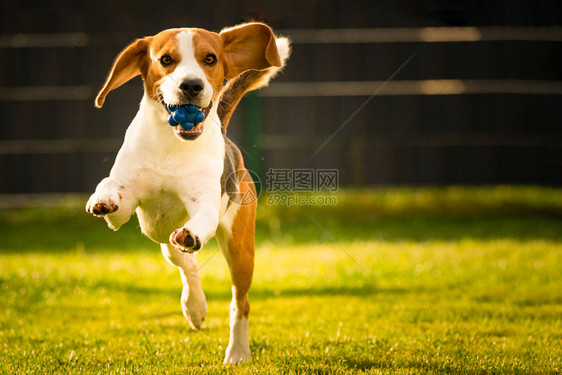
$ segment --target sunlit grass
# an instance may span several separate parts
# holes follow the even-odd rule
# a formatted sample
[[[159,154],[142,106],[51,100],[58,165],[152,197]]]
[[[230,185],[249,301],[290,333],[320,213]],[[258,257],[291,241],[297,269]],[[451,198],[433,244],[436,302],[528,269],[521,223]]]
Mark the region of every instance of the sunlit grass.
[[[505,188],[485,189],[458,188],[460,195],[447,189],[415,189],[344,191],[337,194],[338,205],[330,208],[272,207],[263,202],[258,218],[256,272],[250,296],[253,362],[231,371],[220,365],[228,342],[228,310],[230,291],[228,268],[214,241],[199,253],[203,286],[210,305],[205,329],[197,333],[189,329],[179,307],[180,281],[178,272],[164,261],[155,245],[140,235],[135,220],[114,234],[98,220],[89,218],[69,204],[59,209],[4,211],[1,216],[0,273],[0,372],[66,373],[70,372],[213,373],[360,373],[559,373],[562,368],[562,284],[559,271],[562,258],[562,226],[559,189]]]

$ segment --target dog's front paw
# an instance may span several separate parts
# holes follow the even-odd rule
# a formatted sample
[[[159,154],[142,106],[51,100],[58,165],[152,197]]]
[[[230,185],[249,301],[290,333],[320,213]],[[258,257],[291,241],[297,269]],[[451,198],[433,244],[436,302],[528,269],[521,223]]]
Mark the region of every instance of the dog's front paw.
[[[118,210],[118,203],[121,197],[119,193],[112,194],[102,195],[95,193],[90,198],[86,206],[86,211],[91,214],[95,216],[103,216],[114,212]]]
[[[170,243],[174,245],[181,251],[191,253],[200,249],[202,245],[198,235],[191,233],[187,228],[183,227],[174,231],[170,236]]]

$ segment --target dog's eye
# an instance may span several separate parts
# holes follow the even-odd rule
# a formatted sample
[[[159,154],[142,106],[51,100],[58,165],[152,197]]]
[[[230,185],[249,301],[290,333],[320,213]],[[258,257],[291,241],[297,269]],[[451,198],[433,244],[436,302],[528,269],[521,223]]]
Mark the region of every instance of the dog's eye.
[[[205,63],[208,65],[214,65],[217,60],[216,56],[213,54],[208,54],[205,58]]]
[[[160,58],[160,61],[163,66],[167,66],[171,64],[173,62],[172,58],[168,55],[165,55]]]

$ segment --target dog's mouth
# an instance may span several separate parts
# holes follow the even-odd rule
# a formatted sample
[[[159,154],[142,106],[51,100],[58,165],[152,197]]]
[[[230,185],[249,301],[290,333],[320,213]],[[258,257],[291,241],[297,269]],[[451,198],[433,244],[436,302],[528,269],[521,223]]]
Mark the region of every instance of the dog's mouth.
[[[179,137],[184,140],[194,140],[200,136],[203,133],[205,120],[206,120],[209,114],[213,104],[211,101],[208,106],[204,108],[202,108],[194,104],[204,115],[204,119],[192,128],[188,130],[186,130],[179,124],[173,127],[175,134]],[[159,101],[161,102],[169,116],[173,113],[168,109],[168,104],[164,102],[163,98]],[[183,103],[179,105],[184,105],[189,103]]]

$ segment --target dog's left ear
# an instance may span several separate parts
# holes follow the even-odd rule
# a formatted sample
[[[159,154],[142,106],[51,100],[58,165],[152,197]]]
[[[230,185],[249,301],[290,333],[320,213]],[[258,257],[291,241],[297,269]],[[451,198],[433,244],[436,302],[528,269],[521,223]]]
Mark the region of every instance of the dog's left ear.
[[[146,37],[148,38],[139,39],[134,42],[123,50],[116,59],[103,87],[98,94],[95,100],[95,106],[100,109],[104,103],[105,98],[110,91],[119,87],[142,72],[142,71],[146,71],[149,47],[152,37]]]
[[[262,70],[274,66],[280,67],[282,64],[277,49],[275,36],[269,26],[261,23],[251,23],[223,30],[219,35],[223,42],[223,50],[225,61],[225,78],[228,79],[236,77],[241,73],[247,70]]]

